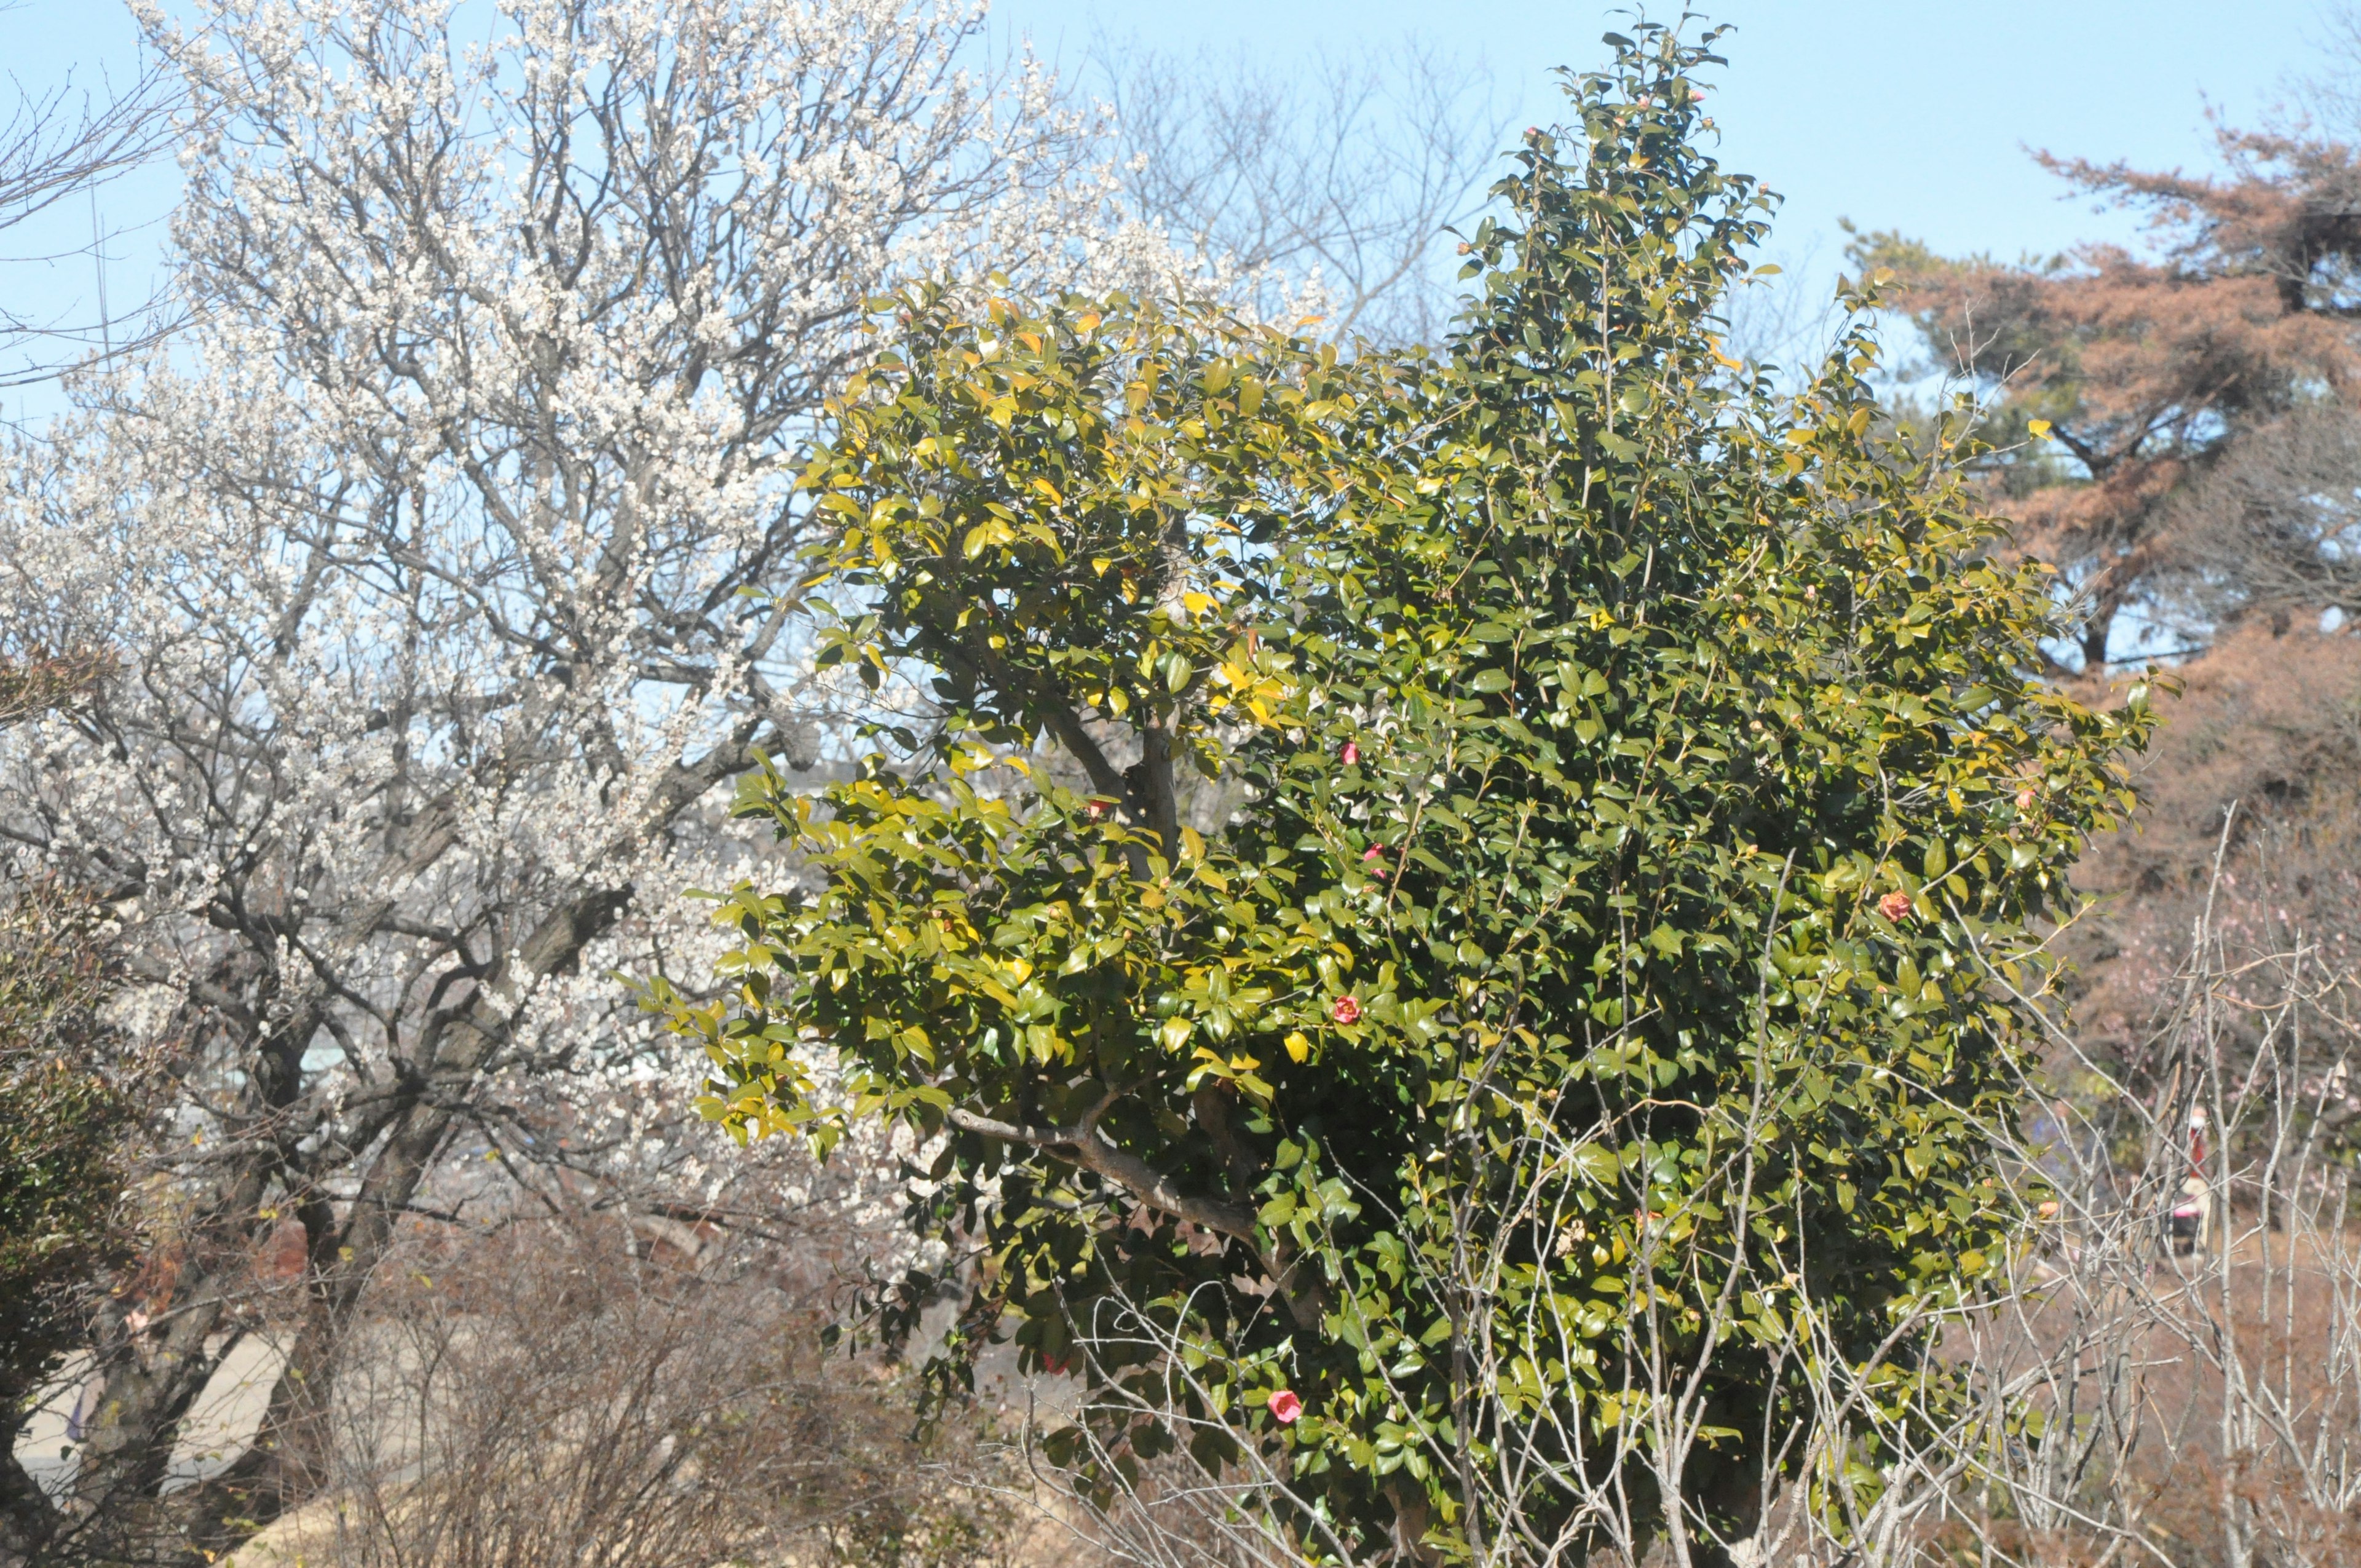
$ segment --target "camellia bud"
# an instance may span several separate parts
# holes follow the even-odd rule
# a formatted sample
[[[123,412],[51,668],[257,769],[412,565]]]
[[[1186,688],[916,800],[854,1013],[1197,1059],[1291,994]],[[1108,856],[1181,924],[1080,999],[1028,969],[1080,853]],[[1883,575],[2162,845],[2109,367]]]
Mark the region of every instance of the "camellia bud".
[[[1360,755],[1356,743],[1348,740],[1342,747],[1339,754],[1340,762],[1346,766],[1356,765],[1359,760]]]

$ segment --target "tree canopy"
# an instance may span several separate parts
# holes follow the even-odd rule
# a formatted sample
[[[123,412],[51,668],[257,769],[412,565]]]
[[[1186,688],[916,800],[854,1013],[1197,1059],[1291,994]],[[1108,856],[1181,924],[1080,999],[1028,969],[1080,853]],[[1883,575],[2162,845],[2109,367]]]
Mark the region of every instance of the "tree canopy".
[[[1750,1530],[1766,1474],[1817,1471],[1817,1497],[1873,1483],[1878,1437],[1951,1398],[1930,1323],[1998,1267],[2015,1223],[1991,1151],[2027,1058],[2018,1002],[1992,978],[2057,898],[2083,839],[2127,803],[2119,758],[2146,733],[2144,706],[2091,710],[2043,685],[2041,641],[2059,633],[2045,572],[2000,560],[1949,441],[1893,433],[1871,400],[1874,344],[1856,329],[1798,395],[1781,397],[1721,352],[1719,314],[1763,226],[1757,188],[1708,158],[1696,79],[1711,46],[1647,28],[1601,73],[1568,76],[1566,123],[1526,136],[1468,252],[1469,304],[1440,355],[1350,354],[1190,304],[911,290],[879,319],[890,347],[835,405],[803,485],[836,525],[817,565],[836,620],[828,655],[919,695],[911,720],[880,723],[862,776],[812,794],[769,766],[747,779],[739,806],[793,840],[803,876],[719,896],[739,941],[719,999],[650,989],[715,1066],[708,1113],[747,1137],[895,1118],[927,1141],[922,1223],[973,1250],[954,1363],[996,1335],[1094,1391],[1050,1451],[1113,1489],[1180,1444],[1202,1465],[1276,1475],[1273,1519],[1314,1560],[1349,1559],[1381,1541],[1455,1557],[1517,1535],[1537,1554],[1616,1535],[1602,1496],[1647,1498],[1652,1529],[1708,1554]],[[1853,1375],[1867,1424],[1831,1446],[1814,1389]]]

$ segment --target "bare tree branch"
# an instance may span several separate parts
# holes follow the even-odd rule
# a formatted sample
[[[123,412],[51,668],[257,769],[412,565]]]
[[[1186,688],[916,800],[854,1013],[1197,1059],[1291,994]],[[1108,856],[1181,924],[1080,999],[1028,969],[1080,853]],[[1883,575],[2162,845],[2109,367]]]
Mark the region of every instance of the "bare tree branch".
[[[1439,264],[1449,250],[1445,231],[1480,207],[1508,129],[1485,68],[1422,38],[1323,56],[1308,72],[1209,49],[1186,57],[1101,40],[1094,54],[1098,78],[1115,110],[1129,192],[1146,214],[1253,280],[1260,307],[1276,315],[1309,287],[1324,298],[1326,329],[1394,342],[1433,339],[1451,316],[1453,288]]]

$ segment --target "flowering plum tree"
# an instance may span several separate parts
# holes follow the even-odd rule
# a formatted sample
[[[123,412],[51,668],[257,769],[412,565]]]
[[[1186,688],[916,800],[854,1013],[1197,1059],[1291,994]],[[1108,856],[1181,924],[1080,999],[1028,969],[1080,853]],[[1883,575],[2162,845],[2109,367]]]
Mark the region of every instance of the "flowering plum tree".
[[[689,921],[637,893],[732,875],[702,802],[762,751],[810,763],[829,681],[810,669],[796,586],[808,511],[791,493],[789,460],[825,394],[870,353],[860,302],[899,278],[977,271],[1114,286],[1166,264],[1153,234],[1115,222],[1085,126],[1028,67],[994,87],[961,66],[980,16],[896,0],[529,0],[491,14],[429,0],[226,0],[143,13],[151,43],[186,82],[188,193],[172,237],[188,330],[164,351],[83,377],[76,417],[16,454],[5,510],[7,613],[26,636],[112,651],[120,671],[88,704],[14,732],[0,776],[0,821],[20,853],[96,887],[126,911],[126,953],[147,989],[132,1023],[179,1049],[173,1257],[104,1315],[96,1346],[104,1388],[68,1511],[93,1529],[152,1513],[181,1420],[229,1346],[261,1321],[249,1262],[273,1228],[297,1224],[310,1266],[264,1444],[173,1507],[206,1519],[265,1517],[302,1491],[338,1342],[401,1216],[426,1202],[434,1163],[457,1135],[510,1161],[681,1157],[648,1128],[646,1025],[613,1026],[615,967],[650,963]]]
[[[878,740],[862,773],[813,797],[765,766],[741,796],[804,857],[801,878],[726,895],[734,997],[655,996],[716,1064],[708,1112],[740,1132],[832,1137],[882,1117],[939,1140],[920,1209],[941,1235],[977,1249],[952,1358],[1012,1332],[1029,1364],[1082,1378],[1080,1417],[1049,1442],[1109,1510],[1189,1508],[1265,1561],[1635,1561],[1656,1541],[1686,1563],[1726,1554],[1789,1486],[1830,1531],[1858,1530],[1901,1432],[1945,1418],[1960,1390],[1931,1350],[1935,1321],[2001,1268],[2015,1216],[1993,1152],[2026,1054],[2017,1004],[1985,978],[2062,891],[2062,868],[2127,796],[2116,758],[2146,732],[2142,706],[2096,713],[2042,687],[2038,641],[2054,630],[2041,573],[1996,564],[1948,450],[1880,435],[1860,332],[1790,400],[1721,357],[1715,313],[1761,229],[1754,190],[1698,150],[1697,47],[1649,28],[1608,72],[1570,81],[1570,125],[1528,135],[1467,265],[1477,292],[1444,358],[1345,356],[1192,310],[1007,293],[980,313],[928,291],[905,294],[894,352],[851,384],[803,483],[831,517],[823,662],[932,679],[940,722]]]

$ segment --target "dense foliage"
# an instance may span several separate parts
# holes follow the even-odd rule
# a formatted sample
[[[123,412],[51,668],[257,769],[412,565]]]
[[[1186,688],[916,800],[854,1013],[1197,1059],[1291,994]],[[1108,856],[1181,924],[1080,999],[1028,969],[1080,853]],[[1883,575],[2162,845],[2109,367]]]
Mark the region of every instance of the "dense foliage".
[[[2126,800],[2116,758],[2146,732],[2142,708],[2092,712],[2038,683],[2048,580],[1990,558],[1991,529],[1950,475],[1956,453],[1880,433],[1857,333],[1797,398],[1777,399],[1719,352],[1717,313],[1761,229],[1758,195],[1701,152],[1697,49],[1651,30],[1605,73],[1569,80],[1569,124],[1528,136],[1470,252],[1475,297],[1442,358],[1347,356],[1185,307],[909,293],[887,323],[894,346],[840,401],[806,486],[842,524],[823,564],[839,619],[831,656],[931,685],[932,729],[888,734],[861,777],[812,795],[767,769],[741,795],[803,853],[802,884],[728,894],[735,992],[709,1005],[654,988],[717,1068],[709,1112],[740,1131],[833,1137],[846,1119],[884,1115],[939,1139],[928,1223],[980,1248],[963,1345],[1009,1331],[1035,1363],[1130,1388],[1148,1415],[1070,1451],[1104,1456],[1103,1483],[1180,1438],[1205,1458],[1283,1455],[1303,1551],[1347,1556],[1397,1530],[1454,1553],[1510,1530],[1560,1543],[1608,1527],[1584,1512],[1584,1481],[1683,1493],[1659,1528],[1727,1538],[1748,1528],[1748,1475],[1812,1422],[1811,1382],[1869,1365],[1895,1419],[1946,1398],[1924,1312],[1977,1288],[2011,1241],[1989,1148],[2026,1051],[2016,1011],[1985,978],[2049,905],[2085,836]]]

